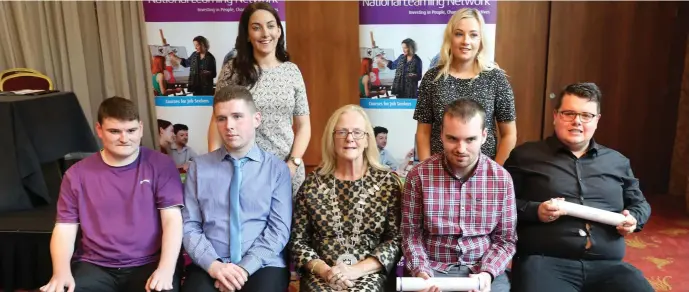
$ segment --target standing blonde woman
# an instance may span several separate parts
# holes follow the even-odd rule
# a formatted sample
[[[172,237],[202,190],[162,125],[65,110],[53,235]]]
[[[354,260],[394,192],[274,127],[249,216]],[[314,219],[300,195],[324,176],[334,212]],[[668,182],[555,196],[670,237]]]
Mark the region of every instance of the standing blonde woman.
[[[418,121],[416,137],[419,159],[423,160],[443,151],[440,135],[443,111],[447,104],[459,98],[469,98],[481,104],[486,111],[486,126],[488,133],[487,141],[482,147],[482,152],[502,165],[515,145],[517,133],[515,120],[516,116],[513,91],[504,71],[486,58],[485,22],[480,12],[475,9],[464,8],[457,11],[451,18],[446,27],[438,65],[428,70],[422,78],[416,109],[413,118]],[[498,145],[496,136],[498,129],[500,136],[500,144]]]
[[[368,292],[382,291],[401,256],[399,227],[400,223],[400,207],[401,185],[399,177],[379,163],[379,155],[371,124],[362,108],[355,105],[348,105],[337,110],[330,118],[325,128],[322,143],[323,160],[319,168],[308,175],[297,195],[293,213],[291,244],[292,257],[302,275],[300,286],[300,291],[339,291],[343,290]]]

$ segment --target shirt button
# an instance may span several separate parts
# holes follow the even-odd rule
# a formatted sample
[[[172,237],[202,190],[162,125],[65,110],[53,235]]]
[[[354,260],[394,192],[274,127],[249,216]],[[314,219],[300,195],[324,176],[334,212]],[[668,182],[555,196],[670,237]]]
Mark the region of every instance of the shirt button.
[[[583,237],[585,237],[587,235],[585,231],[581,229],[579,229],[579,235]]]

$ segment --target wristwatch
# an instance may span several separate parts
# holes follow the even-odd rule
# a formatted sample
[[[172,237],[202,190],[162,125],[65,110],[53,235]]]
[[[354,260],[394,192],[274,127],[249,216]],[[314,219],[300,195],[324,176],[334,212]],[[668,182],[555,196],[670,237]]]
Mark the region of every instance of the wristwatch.
[[[293,157],[290,158],[290,159],[296,166],[300,166],[302,163],[303,162],[301,158]]]

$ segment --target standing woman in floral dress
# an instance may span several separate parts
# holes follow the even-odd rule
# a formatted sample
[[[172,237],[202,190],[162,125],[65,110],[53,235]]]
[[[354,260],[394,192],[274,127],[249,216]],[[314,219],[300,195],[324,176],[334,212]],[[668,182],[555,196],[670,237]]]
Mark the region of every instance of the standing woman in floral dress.
[[[308,104],[304,82],[299,68],[293,63],[289,62],[289,55],[285,48],[285,38],[283,28],[278,13],[270,4],[263,2],[256,2],[247,6],[241,16],[235,48],[237,52],[235,57],[223,65],[216,85],[217,89],[230,85],[246,86],[251,91],[256,105],[262,116],[262,122],[257,130],[256,143],[264,150],[284,159],[287,163],[292,175],[293,193],[297,192],[305,177],[305,172],[302,158],[309,143],[311,132]],[[208,151],[213,151],[221,147],[221,139],[211,118],[208,133]]]

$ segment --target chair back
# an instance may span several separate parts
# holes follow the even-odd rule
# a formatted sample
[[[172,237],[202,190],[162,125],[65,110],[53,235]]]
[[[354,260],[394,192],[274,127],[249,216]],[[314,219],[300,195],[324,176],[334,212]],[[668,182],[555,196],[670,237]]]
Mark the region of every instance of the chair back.
[[[14,74],[23,73],[33,73],[41,75],[45,75],[44,74],[36,70],[28,68],[12,68],[2,71],[0,71],[0,80],[1,80],[6,77]]]
[[[12,74],[0,80],[0,91],[4,91],[33,90],[53,90],[53,85],[51,80],[47,76],[40,74],[24,72],[22,73]]]

